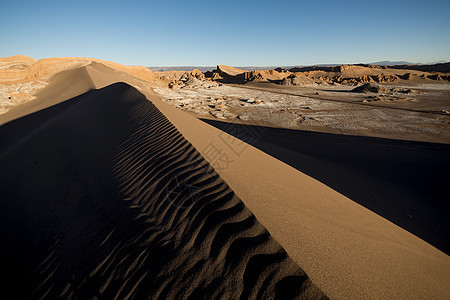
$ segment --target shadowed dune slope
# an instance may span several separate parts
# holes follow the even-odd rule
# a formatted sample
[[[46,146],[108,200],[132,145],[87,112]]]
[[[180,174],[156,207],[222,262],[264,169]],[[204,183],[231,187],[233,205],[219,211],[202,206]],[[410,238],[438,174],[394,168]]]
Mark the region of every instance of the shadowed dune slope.
[[[87,298],[98,297],[126,299],[131,298],[213,299],[260,298],[326,298],[293,261],[199,153],[145,96],[127,84],[117,83],[102,89],[93,91],[0,126],[0,191],[2,198],[0,205],[2,274],[5,279],[3,292],[12,292],[19,298]]]
[[[118,71],[109,66],[94,61],[84,66],[59,72],[51,77],[47,86],[37,92],[35,95],[37,99],[33,101],[17,106],[13,108],[5,114],[0,115],[0,125],[43,109],[72,98],[93,89],[101,88],[116,82],[126,82],[134,86],[139,85],[144,86],[149,85],[149,82],[130,74]]]

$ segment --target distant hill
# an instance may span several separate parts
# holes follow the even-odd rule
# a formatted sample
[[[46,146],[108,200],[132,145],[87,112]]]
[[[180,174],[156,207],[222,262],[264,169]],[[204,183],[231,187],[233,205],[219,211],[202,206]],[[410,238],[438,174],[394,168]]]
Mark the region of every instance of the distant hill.
[[[403,69],[416,70],[426,72],[437,72],[450,73],[450,62],[445,62],[447,63],[430,64],[424,65],[407,65],[409,64],[402,65],[398,65],[390,66],[391,69]]]
[[[206,72],[215,70],[217,66],[168,66],[170,67],[164,66],[149,66],[151,67],[147,67],[152,71],[185,71],[189,72],[195,69],[197,69],[203,72]],[[268,70],[276,68],[280,66],[265,66],[261,67],[253,66],[233,66],[234,68],[248,70],[248,71],[263,70]],[[287,68],[289,67],[285,67],[283,68]]]
[[[195,69],[197,69],[203,72],[211,71],[215,70],[217,66],[168,66],[170,67],[164,66],[150,66],[148,70],[155,71],[185,71],[189,72]],[[248,71],[267,70],[271,70],[280,67],[284,69],[289,69],[297,67],[297,68],[304,67],[308,67],[304,65],[300,66],[296,65],[288,66],[282,66],[276,65],[278,66],[233,66],[234,68],[247,70]],[[316,67],[327,67],[338,66],[342,64],[320,64],[318,65],[313,65]]]
[[[151,67],[147,67],[152,71],[187,71],[189,72],[195,69],[197,69],[203,72],[211,71],[217,68],[215,67],[217,66],[168,66],[170,67],[164,66],[149,66]]]
[[[374,65],[387,66],[406,65],[432,65],[444,63],[448,63],[446,62],[448,61],[442,60],[433,62],[425,63],[416,63],[405,61],[381,61],[369,63],[369,64]]]
[[[415,63],[404,61],[380,61],[376,62],[373,62],[368,64],[375,65],[386,66],[403,65],[418,65],[421,63]]]
[[[449,62],[444,61],[440,61],[427,64],[402,61],[379,61],[366,64],[367,63],[359,64],[352,64],[355,65],[361,65],[365,66],[370,65],[375,65],[398,69],[407,69],[424,71],[429,72],[450,72]],[[303,65],[281,66],[264,66],[260,67],[256,66],[234,66],[234,68],[250,71],[265,70],[270,70],[280,68],[297,72],[303,71],[324,70],[332,69],[334,67],[344,65],[342,64],[317,64],[315,65]],[[216,66],[152,66],[148,68],[152,71],[185,71],[189,72],[195,69],[197,69],[205,73],[206,72],[215,70]]]

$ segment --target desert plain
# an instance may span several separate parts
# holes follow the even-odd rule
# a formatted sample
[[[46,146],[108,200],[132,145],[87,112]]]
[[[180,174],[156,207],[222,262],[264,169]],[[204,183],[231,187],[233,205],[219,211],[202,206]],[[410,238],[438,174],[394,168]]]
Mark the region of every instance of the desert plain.
[[[141,66],[127,66],[99,59],[70,57],[36,60],[26,56],[0,57],[0,227],[3,291],[22,299],[74,298],[161,299],[446,299],[450,297],[449,223],[450,141],[450,64],[385,66],[361,64],[357,65],[318,66],[250,70],[221,65],[203,71],[193,68],[174,71],[154,70]]]

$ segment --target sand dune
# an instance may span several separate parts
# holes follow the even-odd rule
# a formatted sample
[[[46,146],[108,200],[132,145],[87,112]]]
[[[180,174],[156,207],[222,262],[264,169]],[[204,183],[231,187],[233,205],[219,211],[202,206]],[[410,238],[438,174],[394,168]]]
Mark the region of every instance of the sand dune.
[[[59,72],[76,69],[80,67],[89,65],[93,62],[101,63],[119,71],[124,71],[131,75],[149,82],[153,82],[160,77],[146,67],[140,66],[127,66],[116,63],[93,58],[73,57],[62,57],[42,59],[37,61],[35,59],[21,55],[9,57],[0,59],[0,82],[5,83],[21,83],[36,80],[47,80]],[[22,66],[19,68],[16,66]]]
[[[202,157],[152,103],[135,89],[125,84],[118,83],[86,94],[5,125],[0,130],[3,147],[0,156],[3,171],[1,181],[2,205],[2,257],[9,263],[1,272],[14,283],[23,276],[31,280],[22,284],[21,293],[39,298],[103,296],[109,298],[149,297],[154,298],[265,298],[274,296],[285,299],[302,295],[310,297],[324,297],[267,231]]]
[[[156,84],[160,83],[167,84],[168,82],[166,78],[159,75],[142,66],[127,66],[116,63],[93,58],[71,57],[63,57],[42,59],[37,61],[33,58],[22,55],[18,55],[0,59],[0,114],[7,112],[13,107],[36,99],[36,90],[40,89],[48,83],[51,77],[53,82],[58,81],[53,78],[66,71],[75,70],[96,63],[100,63],[113,69],[113,73],[122,72],[145,81],[148,83]],[[70,95],[66,95],[66,91],[72,91],[72,89],[62,89],[60,85],[54,83],[53,86],[65,95],[58,96],[59,98],[63,96],[67,99],[80,94],[75,92]]]
[[[51,106],[71,98],[75,97],[92,89],[101,88],[116,82],[125,81],[133,85],[149,86],[149,82],[141,79],[130,74],[118,71],[104,64],[95,62],[89,62],[89,64],[70,70],[62,71],[52,76],[51,79],[46,87],[38,91],[35,95],[37,99],[27,103],[11,109],[7,114],[0,115],[0,124],[4,123]]]
[[[299,293],[308,298],[327,296],[337,299],[374,299],[387,298],[446,299],[449,295],[450,262],[448,256],[425,242],[315,180],[272,157],[164,103],[152,90],[149,82],[100,63],[93,64],[56,74],[33,102],[15,108],[1,117],[0,137],[1,190],[6,200],[1,202],[2,234],[6,242],[1,250],[9,263],[2,271],[10,274],[10,285],[19,282],[26,287],[20,291],[38,296],[77,295],[82,298],[93,295],[124,298],[128,296],[193,297],[203,294],[228,298],[240,295],[254,297],[277,294],[283,299],[288,298],[283,292]],[[211,144],[230,160],[226,168],[221,168],[208,150]],[[137,90],[123,84],[109,85],[120,80],[134,86]],[[81,93],[108,86],[64,102]],[[237,156],[235,147],[246,147]],[[147,102],[139,92],[152,102]]]

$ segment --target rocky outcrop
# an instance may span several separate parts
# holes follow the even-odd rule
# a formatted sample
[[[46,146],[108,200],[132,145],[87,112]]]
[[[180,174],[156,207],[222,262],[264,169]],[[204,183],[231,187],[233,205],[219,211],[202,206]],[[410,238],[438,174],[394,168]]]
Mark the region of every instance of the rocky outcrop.
[[[245,83],[255,81],[262,81],[278,83],[284,85],[297,85],[299,86],[312,84],[337,85],[357,85],[367,83],[389,83],[398,81],[400,79],[404,80],[421,79],[444,80],[450,80],[450,76],[446,74],[419,74],[408,72],[401,74],[392,69],[375,65],[360,64],[356,65],[318,66],[291,68],[289,71],[282,68],[278,68],[271,70],[257,70],[249,72],[244,70],[222,65],[218,65],[216,70],[205,73],[206,78],[211,78],[211,80],[216,80],[233,83]],[[293,74],[297,75],[297,79],[291,76]]]
[[[224,78],[220,76],[219,73],[213,72],[212,77],[211,75],[211,80],[215,81],[220,80],[221,80]]]
[[[419,91],[407,88],[387,88],[383,86],[376,83],[367,83],[353,89],[352,92],[363,93],[373,93],[389,95],[402,94],[420,94],[420,92]]]
[[[224,65],[217,65],[217,72],[221,77],[226,79],[229,78],[233,78],[238,75],[243,73],[247,72],[247,71]]]
[[[388,82],[394,82],[398,80],[398,79],[399,78],[394,75],[384,75],[382,72],[380,75],[372,76],[372,77],[374,81],[379,83]]]
[[[190,72],[190,73],[192,77],[202,80],[203,79],[205,79],[205,77],[204,73],[197,69],[195,69]]]
[[[281,67],[277,67],[279,68],[275,68],[274,70],[281,73],[285,73],[289,71],[288,70]]]
[[[286,85],[291,86],[289,85],[298,86],[311,86],[315,84],[315,82],[311,79],[304,76],[300,76],[292,74],[292,75],[289,76],[281,80],[280,84],[282,85]]]
[[[440,81],[442,80],[446,80],[447,78],[447,76],[442,76],[439,74],[431,74],[433,75],[428,75],[427,78],[434,80]]]
[[[411,73],[408,72],[402,75],[398,75],[399,78],[405,80],[410,80],[412,78]]]
[[[0,57],[0,69],[5,70],[22,70],[28,68],[28,67],[36,62],[36,59],[23,55],[14,55],[16,56],[6,57]]]
[[[197,69],[195,69],[189,72],[172,71],[167,74],[171,80],[168,84],[168,87],[173,89],[180,88],[185,88],[189,87],[190,88],[203,87],[207,86],[209,87],[217,85],[217,83],[213,82],[212,83],[210,78],[206,78],[204,73]]]
[[[390,92],[390,90],[384,87],[374,83],[367,83],[353,89],[352,92],[363,93],[386,93]]]
[[[227,66],[222,65],[218,65],[216,70],[211,73],[206,74],[207,79],[209,77],[213,80],[220,80],[228,82],[237,83],[244,83],[254,81],[278,81],[286,77],[286,73],[282,73],[275,70],[263,70],[247,71]]]
[[[278,81],[286,77],[286,73],[281,73],[275,70],[254,70],[256,71],[247,72],[240,74],[236,76],[237,81],[241,83],[245,83],[251,81]]]

